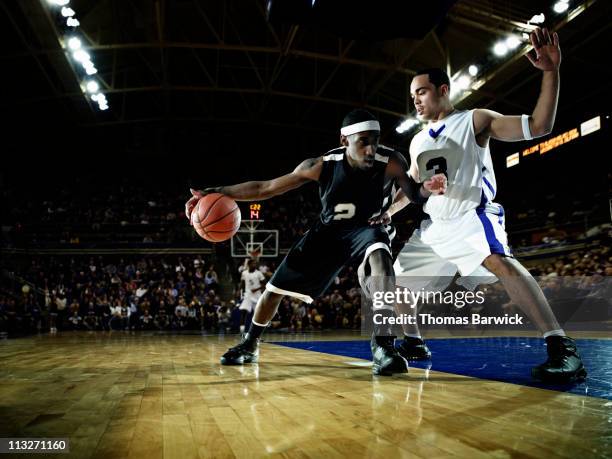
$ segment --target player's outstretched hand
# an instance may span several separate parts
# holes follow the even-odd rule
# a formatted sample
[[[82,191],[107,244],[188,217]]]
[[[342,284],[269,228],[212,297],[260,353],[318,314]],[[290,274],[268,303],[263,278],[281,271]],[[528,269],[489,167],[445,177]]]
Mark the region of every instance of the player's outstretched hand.
[[[423,187],[429,192],[434,195],[441,195],[445,193],[447,189],[447,177],[443,174],[435,174],[432,178],[423,182]]]
[[[538,26],[529,36],[535,52],[535,58],[531,53],[525,54],[533,66],[543,71],[554,71],[558,70],[561,62],[561,50],[560,50],[558,34],[553,31],[552,36],[546,28],[540,29]]]
[[[369,219],[369,224],[372,226],[380,224],[387,225],[391,223],[392,218],[388,211],[386,212],[385,212],[381,215],[377,217],[373,217]]]

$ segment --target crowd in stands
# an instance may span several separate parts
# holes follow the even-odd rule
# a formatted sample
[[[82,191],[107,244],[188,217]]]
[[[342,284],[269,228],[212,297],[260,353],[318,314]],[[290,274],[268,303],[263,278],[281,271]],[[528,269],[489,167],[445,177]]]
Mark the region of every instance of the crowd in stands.
[[[155,190],[126,181],[121,183],[97,187],[95,193],[81,193],[78,183],[49,194],[54,197],[25,197],[20,195],[21,190],[4,189],[0,197],[6,212],[2,217],[2,239],[5,245],[18,246],[48,243],[75,245],[108,241],[127,242],[134,244],[175,244],[204,243],[189,226],[184,214],[184,204],[188,197],[188,190],[177,187]],[[583,196],[562,197],[559,193],[537,198],[516,198],[515,202],[504,202],[511,244],[518,247],[561,242],[573,238],[584,229],[609,220],[608,198],[605,193]],[[295,192],[264,201],[258,217],[251,217],[248,203],[240,203],[243,220],[254,218],[264,220],[263,228],[279,230],[280,248],[289,248],[318,217],[320,206],[316,184],[310,184]],[[395,218],[400,236],[409,236],[423,214],[413,205]]]
[[[137,244],[169,244],[202,242],[189,225],[184,212],[184,205],[188,197],[188,190],[151,191],[143,187],[125,184],[119,187],[99,189],[97,193],[88,195],[60,190],[53,199],[44,197],[40,200],[22,199],[15,190],[3,190],[1,200],[7,212],[2,219],[2,241],[5,245],[18,246],[30,246],[38,244],[60,244],[75,245],[108,241]],[[266,229],[278,229],[281,247],[290,247],[318,217],[320,206],[315,188],[310,187],[302,193],[297,193],[264,202],[260,217],[250,217],[249,203],[240,203],[243,220],[250,219],[265,219]]]
[[[13,282],[20,289],[3,287],[0,291],[0,332],[18,332],[25,333],[64,330],[131,330],[172,331],[195,330],[214,333],[238,332],[240,322],[239,306],[242,292],[238,289],[239,272],[236,266],[224,266],[219,269],[201,256],[129,256],[119,257],[110,255],[93,257],[51,256],[32,257],[27,266],[22,266]],[[272,330],[295,332],[330,329],[359,329],[361,324],[361,292],[357,283],[356,266],[349,266],[341,272],[325,295],[308,304],[289,297],[284,298],[270,326]],[[608,239],[601,245],[574,252],[543,262],[529,262],[529,271],[541,278],[544,285],[554,289],[558,283],[547,281],[557,278],[612,275],[612,258]],[[277,264],[262,260],[258,267],[266,278],[270,278]]]
[[[237,268],[227,259],[205,259],[201,256],[115,255],[96,256],[34,255],[24,267],[23,260],[4,260],[3,268],[9,272],[11,280],[0,285],[0,333],[9,330],[24,332],[67,330],[123,330],[237,332],[240,324],[238,278]],[[4,189],[1,196],[5,212],[2,219],[3,247],[31,247],[48,242],[78,247],[89,242],[156,244],[163,247],[184,242],[206,245],[189,226],[184,214],[185,191],[177,188],[154,191],[126,182],[119,186],[115,183],[95,188],[98,192],[85,194],[69,187],[51,194],[53,198],[23,198],[14,190]],[[571,276],[612,276],[609,224],[601,224],[585,232],[586,219],[602,210],[593,203],[606,199],[591,199],[592,206],[546,197],[546,204],[533,209],[529,201],[506,208],[508,225],[520,231],[511,240],[515,247],[555,247],[580,242],[582,247],[542,261],[527,261],[528,269],[536,276],[549,278]],[[290,298],[285,298],[271,324],[272,330],[301,331],[344,328],[359,329],[361,320],[361,295],[357,283],[356,266],[349,266],[341,273],[325,295],[308,305]],[[317,218],[320,207],[316,187],[313,183],[300,191],[263,202],[259,215],[251,218],[265,220],[264,229],[278,229],[280,249],[288,249]],[[398,241],[407,239],[418,220],[418,213],[413,210],[397,215]],[[265,263],[263,257],[260,268],[269,279],[279,259]],[[250,218],[248,203],[241,203],[243,219]],[[534,224],[539,230],[520,232]],[[576,226],[561,224],[581,221]]]

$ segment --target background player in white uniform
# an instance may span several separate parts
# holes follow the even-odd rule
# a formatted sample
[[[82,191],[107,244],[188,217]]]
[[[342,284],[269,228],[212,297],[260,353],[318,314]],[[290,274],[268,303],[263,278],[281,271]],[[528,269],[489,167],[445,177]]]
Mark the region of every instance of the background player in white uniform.
[[[258,269],[256,260],[248,260],[248,268],[243,270],[241,274],[241,288],[244,292],[242,301],[239,307],[241,314],[240,333],[244,332],[246,316],[253,310],[262,294],[265,280],[264,274]]]
[[[441,69],[430,69],[416,75],[412,80],[410,90],[419,117],[430,122],[412,141],[410,148],[410,173],[415,181],[423,181],[435,173],[447,174],[448,186],[446,193],[430,197],[423,209],[429,216],[414,233],[399,255],[394,266],[399,285],[414,289],[444,289],[456,273],[466,276],[464,285],[473,287],[478,283],[500,279],[513,302],[519,305],[543,334],[547,344],[548,360],[531,371],[534,377],[550,380],[570,380],[587,375],[573,340],[565,335],[535,279],[511,254],[504,225],[504,211],[502,206],[493,202],[497,188],[488,144],[490,138],[507,141],[518,141],[542,136],[551,132],[555,120],[558,98],[561,55],[557,34],[550,35],[547,30],[538,28],[530,35],[536,56],[527,55],[531,63],[543,72],[541,91],[531,116],[508,116],[486,109],[463,111],[455,110],[449,99],[450,85],[448,77]],[[406,333],[421,342],[417,327]]]

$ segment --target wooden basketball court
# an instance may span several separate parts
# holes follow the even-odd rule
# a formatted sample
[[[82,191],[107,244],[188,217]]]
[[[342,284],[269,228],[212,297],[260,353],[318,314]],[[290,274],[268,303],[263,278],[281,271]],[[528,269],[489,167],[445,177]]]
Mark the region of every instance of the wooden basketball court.
[[[366,360],[263,343],[260,364],[242,367],[219,366],[219,357],[237,337],[112,333],[70,333],[0,342],[1,437],[69,437],[71,457],[128,458],[266,457],[445,457],[557,457],[566,458],[611,456],[611,400],[458,375],[413,367],[408,374],[391,377],[373,377]],[[320,341],[322,336],[298,336],[291,339]],[[326,340],[347,340],[347,335],[324,335]]]

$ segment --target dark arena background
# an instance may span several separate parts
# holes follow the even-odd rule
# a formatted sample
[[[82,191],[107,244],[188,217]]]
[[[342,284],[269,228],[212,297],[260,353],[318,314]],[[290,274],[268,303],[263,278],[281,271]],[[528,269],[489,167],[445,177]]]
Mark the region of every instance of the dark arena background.
[[[35,454],[82,458],[327,457],[612,458],[612,344],[610,142],[612,2],[605,0],[504,0],[354,1],[338,0],[3,0],[0,5],[2,108],[0,343],[0,452],[8,457]],[[184,213],[192,189],[274,178],[290,172],[305,158],[320,156],[339,145],[341,119],[352,109],[365,108],[381,121],[381,143],[408,156],[410,141],[420,128],[409,92],[411,78],[422,68],[441,67],[451,76],[452,100],[458,109],[487,108],[508,115],[532,114],[543,78],[524,55],[532,49],[527,35],[538,26],[558,32],[562,54],[560,95],[555,127],[545,138],[509,143],[492,140],[490,146],[512,253],[537,278],[561,324],[576,341],[589,376],[584,380],[555,385],[531,379],[530,368],[546,360],[546,347],[535,327],[423,326],[432,360],[411,362],[408,374],[372,376],[370,338],[362,332],[361,292],[355,262],[342,270],[326,293],[309,305],[287,295],[263,337],[259,364],[221,366],[221,354],[241,340],[241,270],[249,258],[268,280],[289,250],[317,219],[321,206],[316,182],[268,200],[240,202],[242,226],[232,240],[211,244],[197,235]],[[397,230],[392,249],[395,256],[426,214],[411,204],[392,218]],[[499,283],[489,286],[497,298],[476,311],[491,316],[518,311]],[[431,312],[453,318],[470,313],[470,306],[427,305]]]

